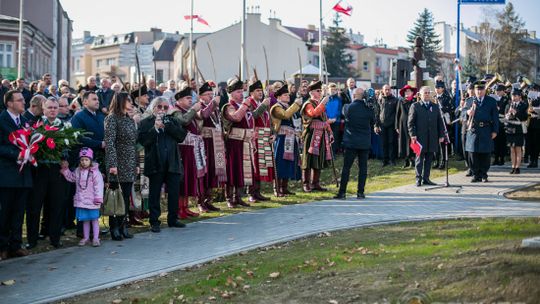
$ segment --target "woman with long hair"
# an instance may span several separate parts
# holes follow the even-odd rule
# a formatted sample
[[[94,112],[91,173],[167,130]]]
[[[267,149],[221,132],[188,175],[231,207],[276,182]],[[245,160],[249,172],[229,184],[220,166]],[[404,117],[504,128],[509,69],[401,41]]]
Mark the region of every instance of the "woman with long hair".
[[[105,132],[104,136],[105,146],[105,156],[108,180],[112,188],[120,187],[124,199],[126,214],[127,215],[130,205],[130,200],[133,184],[136,178],[138,169],[137,168],[138,161],[136,152],[137,128],[134,120],[129,116],[133,106],[128,93],[122,92],[114,94],[109,109],[109,114],[105,119]],[[124,238],[133,238],[127,228],[126,215],[122,216],[113,216],[109,217],[109,222],[112,239],[120,241]]]

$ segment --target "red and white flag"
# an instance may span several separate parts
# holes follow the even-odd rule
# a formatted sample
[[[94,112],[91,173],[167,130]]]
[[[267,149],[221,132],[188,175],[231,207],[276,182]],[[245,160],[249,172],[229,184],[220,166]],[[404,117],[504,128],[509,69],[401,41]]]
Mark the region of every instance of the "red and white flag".
[[[353,9],[351,5],[350,5],[344,1],[340,0],[333,8],[336,12],[344,14],[348,16],[351,16],[352,12]]]
[[[205,20],[199,15],[185,15],[184,18],[186,20],[190,20],[192,19],[207,26],[209,26],[208,22]]]

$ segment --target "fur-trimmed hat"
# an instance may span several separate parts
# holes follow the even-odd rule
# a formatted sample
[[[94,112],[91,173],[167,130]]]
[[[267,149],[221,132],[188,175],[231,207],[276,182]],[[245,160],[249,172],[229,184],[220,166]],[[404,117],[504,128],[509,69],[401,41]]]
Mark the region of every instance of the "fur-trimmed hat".
[[[147,87],[146,85],[142,85],[140,89],[140,95],[139,93],[139,89],[133,90],[132,89],[130,96],[131,94],[132,99],[135,100],[135,98],[149,94],[148,93]]]
[[[238,90],[243,89],[243,82],[237,77],[236,77],[228,80],[226,89],[228,93],[232,93],[234,91]]]
[[[174,95],[176,101],[184,97],[188,96],[192,96],[192,88],[190,86],[186,86],[186,87],[179,91]]]
[[[249,93],[251,93],[256,90],[259,89],[261,89],[262,91],[263,87],[262,82],[260,80],[256,80],[256,81],[250,83],[248,87]]]
[[[289,93],[288,86],[285,85],[283,86],[275,92],[274,91],[274,95],[276,98],[284,94],[285,94]]]
[[[202,85],[199,89],[199,95],[201,95],[206,92],[211,91],[216,87],[216,84],[212,81],[207,81],[202,84]]]
[[[308,91],[318,90],[322,89],[322,82],[319,80],[315,81],[315,80],[311,82],[308,87]]]

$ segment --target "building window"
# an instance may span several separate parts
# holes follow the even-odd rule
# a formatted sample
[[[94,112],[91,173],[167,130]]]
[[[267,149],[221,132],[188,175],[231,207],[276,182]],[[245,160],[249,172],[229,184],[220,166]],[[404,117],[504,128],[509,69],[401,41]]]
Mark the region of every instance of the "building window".
[[[376,62],[375,63],[376,67],[380,67],[381,65],[381,61],[380,57],[376,57]]]
[[[363,64],[363,69],[364,71],[368,71],[369,69],[369,63],[368,61],[364,61]]]
[[[163,75],[164,73],[162,69],[157,69],[156,74],[156,78],[158,83],[163,82]]]
[[[112,66],[110,65],[115,65],[116,63],[116,59],[114,58],[108,58],[106,59],[107,65]]]
[[[79,72],[80,70],[80,58],[76,58],[78,59],[75,59],[75,71]]]
[[[11,42],[0,42],[0,67],[12,68],[15,66],[14,61],[14,56],[15,44]]]
[[[102,59],[98,59],[96,62],[96,66],[99,67],[103,65],[103,60]]]

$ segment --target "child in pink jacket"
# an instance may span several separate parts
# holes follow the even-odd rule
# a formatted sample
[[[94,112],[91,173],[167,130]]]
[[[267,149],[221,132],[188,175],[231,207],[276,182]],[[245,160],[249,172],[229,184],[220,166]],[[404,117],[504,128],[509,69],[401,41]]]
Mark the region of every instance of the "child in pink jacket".
[[[96,247],[100,246],[99,234],[100,232],[99,227],[100,207],[103,202],[103,195],[104,183],[102,175],[98,168],[98,164],[93,162],[93,151],[89,148],[85,147],[80,150],[79,157],[79,167],[73,172],[69,170],[67,162],[62,162],[61,167],[61,172],[68,182],[76,183],[76,190],[74,198],[74,205],[76,208],[76,216],[77,220],[83,222],[83,239],[79,242],[79,246],[84,246],[89,243],[90,227],[92,223],[93,235],[92,245]]]

